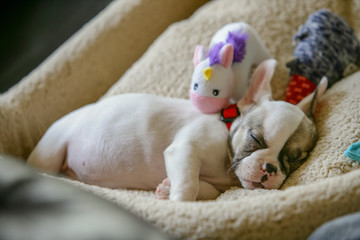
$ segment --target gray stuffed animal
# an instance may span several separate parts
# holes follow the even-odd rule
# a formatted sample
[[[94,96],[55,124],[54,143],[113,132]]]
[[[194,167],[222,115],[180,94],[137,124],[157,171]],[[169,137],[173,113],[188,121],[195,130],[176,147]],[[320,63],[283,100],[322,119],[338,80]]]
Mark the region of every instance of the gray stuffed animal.
[[[298,102],[307,95],[314,91],[319,83],[322,77],[326,76],[328,80],[328,87],[330,87],[337,81],[355,71],[359,65],[360,55],[360,44],[353,30],[344,19],[328,10],[329,9],[322,9],[311,14],[305,24],[301,26],[299,30],[294,37],[296,45],[294,52],[294,59],[285,65],[290,69],[291,79],[287,91],[286,101],[296,104]],[[298,89],[304,85],[305,89]]]

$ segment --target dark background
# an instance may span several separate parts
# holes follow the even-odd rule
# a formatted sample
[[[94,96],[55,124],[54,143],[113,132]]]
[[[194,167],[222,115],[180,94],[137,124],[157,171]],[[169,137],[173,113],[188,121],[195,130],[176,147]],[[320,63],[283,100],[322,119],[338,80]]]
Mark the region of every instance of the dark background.
[[[29,73],[35,68],[60,45],[110,3],[112,0],[11,0],[2,1],[0,9],[0,93],[3,93]]]

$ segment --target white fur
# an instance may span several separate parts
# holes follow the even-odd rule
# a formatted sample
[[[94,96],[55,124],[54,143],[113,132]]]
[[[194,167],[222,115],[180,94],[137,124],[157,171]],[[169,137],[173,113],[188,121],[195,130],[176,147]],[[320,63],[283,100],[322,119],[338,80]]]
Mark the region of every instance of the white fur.
[[[132,94],[126,94],[112,97],[84,107],[67,115],[53,124],[46,133],[30,156],[28,163],[45,171],[55,173],[64,165],[63,171],[84,182],[112,188],[154,189],[161,183],[164,178],[169,177],[171,184],[170,200],[195,200],[199,191],[199,181],[205,181],[212,186],[211,191],[217,195],[235,183],[227,173],[229,166],[229,162],[227,154],[227,144],[228,132],[225,125],[220,121],[218,115],[204,115],[197,111],[188,100],[170,99],[148,95]]]
[[[204,79],[203,70],[210,66],[210,62],[208,58],[201,62],[195,67],[192,78],[198,85],[199,91],[198,89],[197,93],[203,96],[210,97],[214,97],[213,92],[214,89],[220,90],[218,95],[215,97],[220,98],[227,98],[232,95],[233,87],[233,74],[231,68],[225,68],[219,64],[217,64],[211,67],[213,70],[212,75],[210,80],[205,81],[207,80],[199,81],[199,79]]]
[[[240,100],[245,94],[249,85],[251,67],[260,64],[263,60],[271,58],[269,52],[254,29],[248,24],[243,22],[227,24],[216,32],[211,41],[210,48],[214,45],[221,42],[225,43],[228,37],[229,32],[236,32],[241,30],[244,34],[248,34],[248,38],[246,42],[244,59],[240,62],[233,62],[234,48],[232,44],[225,44],[218,55],[222,62],[210,66],[209,54],[209,50],[202,46],[197,46],[195,50],[193,62],[195,67],[192,78],[190,89],[190,99],[199,110],[204,113],[214,113],[218,112],[230,102],[234,103]],[[203,71],[210,68],[213,71],[210,77],[204,75]]]
[[[260,114],[266,116],[263,123],[264,134],[263,132],[264,139],[267,144],[267,148],[255,151],[250,155],[242,160],[235,172],[239,178],[242,184],[246,188],[255,188],[252,182],[260,182],[261,177],[264,176],[265,164],[270,163],[278,169],[280,169],[278,158],[280,152],[285,144],[292,134],[296,131],[303,120],[306,116],[302,110],[294,105],[281,101],[272,101],[266,100],[253,112],[255,116]],[[280,170],[275,174],[269,174],[269,180],[262,183],[265,188],[270,189],[279,188],[287,176]],[[235,141],[238,136],[234,135]]]
[[[263,187],[269,189],[279,188],[290,172],[290,163],[282,156],[283,168],[280,163],[280,154],[288,140],[292,137],[292,143],[293,149],[298,155],[295,160],[305,159],[309,150],[313,147],[316,130],[312,120],[308,118],[312,113],[318,100],[326,89],[327,81],[325,77],[319,85],[317,91],[313,93],[303,100],[296,106],[283,101],[271,101],[271,92],[270,81],[274,72],[276,61],[270,59],[261,63],[259,67],[254,72],[250,87],[245,97],[237,103],[238,106],[243,115],[235,121],[231,129],[232,137],[233,155],[233,161],[236,167],[235,172],[239,179],[243,187],[250,189],[254,188]],[[266,144],[251,152],[245,151],[246,143],[252,143],[252,137],[249,138],[249,130],[253,133],[257,131],[262,132],[257,136],[261,136]],[[267,163],[273,166],[278,170],[275,172],[268,172],[266,168]],[[243,152],[249,153],[244,157]],[[288,152],[283,152],[283,154],[288,154]],[[297,137],[295,136],[301,136],[306,138]],[[242,125],[239,124],[243,121]]]
[[[236,102],[240,100],[245,94],[248,88],[250,80],[250,71],[252,66],[260,64],[263,61],[271,57],[267,49],[261,40],[255,29],[248,24],[244,22],[240,22],[236,23],[231,23],[226,25],[216,32],[214,36],[212,37],[210,46],[220,42],[225,42],[228,35],[228,32],[232,32],[241,30],[245,33],[250,34],[246,44],[246,53],[245,57],[243,61],[239,63],[233,63],[232,68],[234,76],[234,81],[233,92],[231,96],[232,102]]]
[[[28,159],[29,164],[50,173],[63,172],[81,181],[105,187],[116,188],[154,189],[159,185],[158,192],[172,200],[214,199],[222,192],[239,182],[229,169],[231,164],[228,154],[228,142],[229,132],[218,114],[202,114],[187,100],[166,98],[143,94],[126,94],[107,98],[74,111],[57,121],[49,128]],[[257,68],[247,94],[238,104],[240,111],[246,114],[261,109],[255,116],[264,116],[263,125],[268,148],[254,152],[247,160],[246,169],[234,169],[240,180],[248,172],[252,174],[264,168],[261,164],[275,160],[280,148],[294,131],[304,114],[298,107],[289,104],[270,101],[271,97],[270,81],[277,61],[267,60]],[[234,150],[240,142],[236,139],[243,139],[244,131],[236,131],[231,145]],[[269,184],[269,188],[281,186]],[[255,183],[261,180],[249,179]],[[253,104],[261,106],[253,109]],[[242,181],[244,187],[249,187]],[[166,177],[170,181],[163,181]],[[303,106],[309,106],[304,102]],[[168,197],[166,191],[170,191]]]

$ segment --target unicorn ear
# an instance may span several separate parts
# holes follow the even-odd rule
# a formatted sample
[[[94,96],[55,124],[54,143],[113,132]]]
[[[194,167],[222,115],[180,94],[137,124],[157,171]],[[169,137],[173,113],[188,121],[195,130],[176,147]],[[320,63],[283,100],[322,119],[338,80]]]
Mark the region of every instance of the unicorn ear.
[[[206,59],[208,52],[205,48],[206,47],[204,47],[200,45],[196,46],[194,54],[193,62],[194,66],[197,66],[199,63],[200,62]]]
[[[232,65],[234,53],[234,48],[232,44],[227,44],[223,46],[220,52],[221,61],[221,65],[226,68],[227,68]]]

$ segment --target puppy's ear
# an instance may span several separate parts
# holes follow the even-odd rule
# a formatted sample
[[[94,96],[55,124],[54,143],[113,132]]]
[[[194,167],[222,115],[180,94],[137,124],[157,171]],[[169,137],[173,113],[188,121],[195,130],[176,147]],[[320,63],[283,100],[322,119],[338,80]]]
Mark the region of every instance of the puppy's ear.
[[[270,83],[274,73],[276,67],[277,61],[274,59],[267,59],[260,64],[255,70],[253,74],[249,88],[246,94],[237,104],[240,110],[242,110],[247,107],[252,105],[261,103],[263,101],[267,101],[271,100],[272,96],[271,91],[271,87]]]
[[[312,93],[306,97],[300,102],[296,105],[301,109],[302,109],[305,114],[309,117],[313,117],[313,114],[316,106],[321,96],[322,96],[326,89],[328,84],[328,79],[324,76],[321,80],[317,87],[317,89]]]

